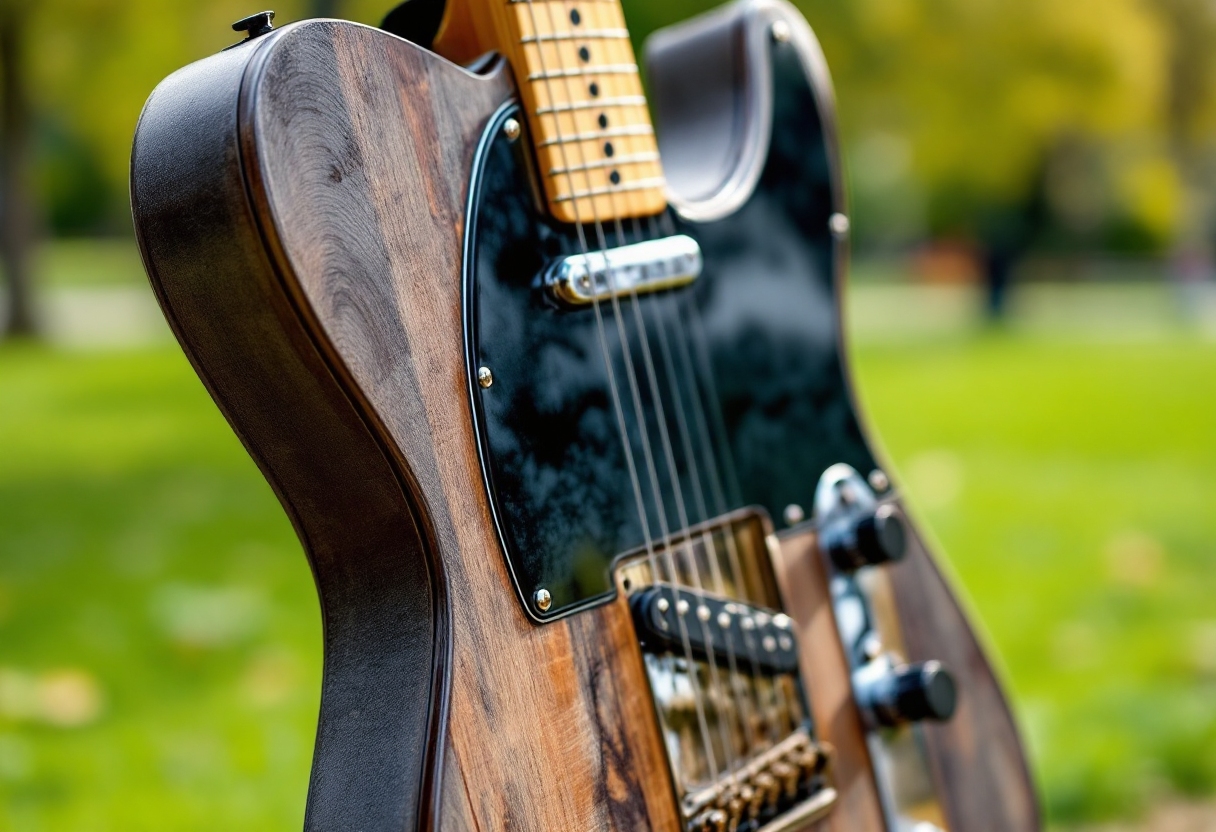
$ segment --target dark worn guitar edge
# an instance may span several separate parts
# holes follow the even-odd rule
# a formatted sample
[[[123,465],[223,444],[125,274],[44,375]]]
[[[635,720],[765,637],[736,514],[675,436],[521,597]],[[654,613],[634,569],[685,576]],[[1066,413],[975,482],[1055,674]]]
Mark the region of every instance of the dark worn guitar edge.
[[[366,814],[377,816],[378,828],[429,828],[439,787],[437,757],[447,672],[446,604],[444,582],[436,579],[423,513],[375,431],[330,362],[326,347],[286,287],[290,285],[276,264],[251,192],[247,162],[249,154],[234,86],[242,102],[278,36],[269,36],[259,43],[241,47],[243,60],[231,51],[185,69],[187,95],[155,91],[141,116],[132,158],[132,202],[139,247],[157,300],[192,366],[282,504],[304,548],[317,585],[325,642],[322,697],[305,820],[305,829],[345,828],[360,819],[346,817],[341,810],[363,802]],[[382,492],[390,475],[405,522],[397,524],[399,552],[385,545],[378,565],[396,562],[403,554],[423,557],[428,595],[426,654],[398,663],[399,671],[430,667],[425,723],[403,732],[421,739],[417,749],[387,748],[388,757],[410,758],[403,783],[398,769],[383,785],[359,783],[374,779],[358,741],[344,748],[341,735],[327,737],[326,725],[342,725],[349,703],[334,691],[345,682],[333,665],[336,652],[358,652],[357,625],[340,634],[332,617],[331,588],[342,581],[379,580],[385,576],[372,574],[346,575],[351,566],[319,557],[320,549],[343,550],[337,531],[367,525],[365,516],[317,519],[317,510],[300,507],[333,487],[313,472],[296,468],[291,451],[265,439],[279,428],[280,419],[304,426],[308,440],[351,463],[379,469],[380,481],[368,487]],[[290,354],[313,387],[275,401],[269,393],[254,407],[231,393],[232,362],[241,360],[224,340],[224,334],[266,339],[267,353]],[[214,125],[198,119],[192,167],[177,168],[182,192],[193,192],[194,204],[174,205],[178,197],[145,185],[160,155],[167,152],[164,135],[149,136],[148,123],[191,119],[201,99],[217,111],[232,110]],[[273,310],[247,305],[250,315],[225,315],[225,327],[209,327],[189,295],[225,292],[223,278],[206,286],[192,261],[203,250],[212,260],[208,271],[217,275],[228,273],[266,292]],[[219,240],[203,241],[191,222],[193,215],[213,208],[215,203],[227,199],[230,227],[206,230]],[[348,444],[356,423],[362,428],[361,448]],[[225,167],[215,167],[214,156],[230,144]],[[400,725],[386,728],[385,743],[401,737]],[[327,432],[336,420],[342,422],[346,436]],[[340,793],[324,793],[323,785],[334,778]],[[233,183],[243,192],[244,206],[236,207]],[[363,801],[343,789],[369,790]],[[379,492],[367,499],[384,503]],[[279,367],[285,374],[295,369],[285,364]]]

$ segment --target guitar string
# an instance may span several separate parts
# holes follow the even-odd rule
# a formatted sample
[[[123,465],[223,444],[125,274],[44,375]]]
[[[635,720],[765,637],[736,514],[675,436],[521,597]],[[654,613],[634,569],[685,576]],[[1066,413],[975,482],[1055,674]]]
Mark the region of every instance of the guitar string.
[[[715,516],[725,516],[725,511],[710,515],[704,496],[702,477],[692,445],[679,384],[679,376],[674,364],[664,321],[660,320],[656,330],[659,336],[660,352],[668,380],[682,446],[689,470],[689,477],[697,510],[703,521],[708,522]],[[738,660],[732,643],[727,640],[727,655],[732,687],[735,693],[738,708],[737,720],[740,724],[746,749],[756,749],[752,715],[745,712],[754,697],[758,709],[759,700],[750,684],[745,684],[738,670]],[[718,548],[712,529],[705,529],[701,535],[715,589],[719,596],[729,597],[720,566]],[[728,545],[734,545],[733,522],[724,535]],[[642,235],[640,222],[634,217],[635,236],[640,239]],[[753,674],[759,674],[754,653],[751,660]],[[735,593],[743,593],[743,587],[734,579]],[[653,308],[659,314],[657,302]]]
[[[646,323],[636,286],[629,286],[630,304],[639,334],[643,364],[651,398],[655,405],[657,428],[676,506],[679,531],[671,536],[676,540],[683,539],[683,545],[678,548],[683,551],[687,574],[697,594],[704,598],[705,590],[692,538],[691,527],[668,428],[668,421],[649,342]],[[717,722],[732,781],[737,767],[737,759],[728,722],[719,716],[729,698],[722,696],[723,685],[720,678],[710,619],[710,609],[703,601],[698,603],[696,614],[706,647],[706,668],[710,678],[710,689],[717,693],[718,706],[714,709],[719,715]],[[627,242],[618,218],[615,222],[618,244],[623,245]],[[729,666],[736,665],[731,642],[726,640],[725,645]],[[617,213],[614,203],[613,214]]]
[[[616,383],[601,305],[595,285],[595,278],[590,251],[576,198],[572,200],[577,236],[588,272],[592,279],[592,302],[616,418],[640,520],[649,566],[656,582],[659,576],[658,561],[650,529],[646,504],[641,488],[620,396]],[[607,279],[624,360],[626,375],[633,398],[635,411],[640,415],[640,401],[627,338],[623,326],[615,290],[615,278],[603,239],[603,231],[594,196],[590,203]],[[701,739],[713,780],[718,778],[718,770],[699,685],[695,674],[689,674]],[[560,114],[554,114],[555,131],[571,193],[577,192],[565,143],[562,139]],[[552,81],[545,67],[544,44],[538,40],[536,45],[540,67],[551,104],[556,102]],[[689,667],[695,666],[687,627],[683,617],[677,615],[684,655]],[[638,418],[638,424],[648,471],[653,472],[654,465],[647,438],[644,418]],[[669,547],[666,551],[673,598],[679,607],[680,595]],[[534,35],[540,35],[540,30],[533,0],[525,0]],[[586,156],[580,143],[578,147],[582,164],[586,165]],[[558,64],[564,68],[561,52],[557,49]],[[661,506],[661,496],[655,488],[656,504]],[[546,3],[553,29],[551,4]],[[590,172],[584,171],[590,191]]]
[[[658,496],[656,500],[660,524],[669,550],[672,543],[682,537],[687,571],[696,592],[703,600],[705,593],[698,560],[694,550],[687,508],[668,428],[668,422],[650,345],[646,322],[636,284],[626,286],[640,343],[640,348],[647,384],[654,407],[657,429],[675,504],[679,524],[677,533],[670,534],[665,502]],[[727,721],[720,714],[730,699],[724,696],[711,629],[709,607],[701,600],[695,611],[706,650],[706,667],[710,680],[710,688],[718,703],[715,713],[723,750],[732,782],[736,780],[737,760],[734,737]],[[617,200],[617,188],[605,188],[610,206],[618,247],[627,244]],[[725,644],[729,665],[734,668],[737,664],[729,638]],[[600,242],[606,249],[606,241],[597,222],[597,233],[601,233]],[[697,673],[696,665],[690,667],[690,675]],[[588,191],[594,190],[588,175]],[[548,6],[552,25],[552,7]],[[615,298],[616,286],[610,286]],[[660,489],[655,481],[656,497]],[[569,96],[569,82],[567,77],[567,91]]]
[[[693,345],[696,351],[696,360],[701,372],[690,371],[693,380],[700,378],[705,380],[704,399],[710,403],[704,410],[710,415],[710,423],[704,431],[711,461],[720,456],[722,463],[721,477],[717,479],[721,503],[742,504],[742,491],[722,409],[722,399],[718,390],[708,346],[709,342],[701,310],[690,300],[687,305],[688,331],[691,337],[686,334],[681,343]],[[775,682],[770,686],[769,699],[790,718],[786,727],[795,728],[795,718],[802,708],[793,706],[799,702],[798,692],[788,690],[785,685],[778,686]],[[674,233],[674,222],[668,213],[661,218],[669,232]],[[676,326],[683,331],[684,321],[677,305]],[[727,482],[724,489],[720,483],[723,478]],[[711,451],[716,446],[718,453]]]
[[[724,516],[732,506],[742,506],[742,498],[736,485],[733,501],[723,491],[716,452],[707,430],[705,411],[711,409],[721,415],[721,401],[714,391],[707,409],[698,380],[698,373],[692,362],[688,345],[690,340],[681,316],[681,299],[678,295],[671,298],[673,339],[679,348],[679,358],[682,365],[680,376],[688,379],[694,406],[690,408],[694,417],[701,453],[715,512]],[[755,684],[747,686],[756,703],[757,710],[765,713],[768,738],[772,745],[780,740],[781,714],[792,714],[787,697],[776,695],[777,685],[764,685],[759,669],[759,650],[752,631],[744,631],[744,644]],[[747,585],[735,537],[731,534],[726,536],[727,569],[733,582],[740,593],[745,593]],[[670,213],[665,213],[659,218],[651,218],[652,233],[672,235],[676,232]],[[692,315],[700,317],[693,293],[687,293],[686,303]],[[713,372],[707,362],[701,369],[707,377]],[[731,454],[729,443],[720,448],[724,456]]]
[[[767,729],[769,744],[777,742],[779,716],[777,704],[770,695],[762,695],[763,684],[758,651],[753,633],[749,630],[742,630],[744,644],[751,676],[745,683],[749,704],[754,703],[754,713]],[[673,339],[681,348],[683,371],[675,373],[674,378],[685,377],[691,386],[692,410],[698,426],[704,425],[704,404],[699,394],[695,371],[688,359],[687,336],[681,332]],[[699,436],[704,463],[702,469],[709,477],[711,489],[715,497],[713,511],[715,516],[726,516],[731,509],[721,495],[714,450]],[[737,543],[733,532],[725,535],[728,574],[740,597],[749,600],[746,583],[739,559]],[[679,313],[679,296],[673,295],[668,304],[675,308],[675,315],[671,316],[675,328],[680,328]],[[744,717],[750,747],[755,745],[754,726]],[[657,218],[650,218],[651,234],[656,238],[662,235]],[[704,488],[700,477],[693,482],[700,501],[704,504]],[[669,236],[675,233],[674,226],[670,225],[670,216],[665,213],[662,218],[668,221]],[[719,592],[723,592],[720,569],[717,573]],[[689,459],[695,464],[696,454],[688,450]],[[713,565],[717,566],[718,554],[715,548]],[[670,347],[664,342],[664,351],[670,355]],[[686,448],[692,445],[685,432]],[[689,305],[696,301],[689,292]],[[708,517],[708,507],[701,510]],[[665,338],[665,331],[660,329],[660,335]]]
[[[635,286],[629,285],[628,292],[640,340],[641,354],[652,401],[657,412],[656,417],[658,429],[684,539],[685,558],[691,565],[692,582],[697,594],[704,597],[704,589],[691,547],[687,514],[666,428],[666,420],[650,353],[645,322],[639,315],[640,305]],[[637,386],[635,375],[630,380],[637,407],[637,416],[659,523],[673,586],[679,582],[679,576],[671,550],[673,543],[680,535],[672,533],[655,463],[651,451],[649,431],[641,404],[642,396]],[[699,600],[695,612],[707,654],[710,689],[720,704],[728,700],[723,695],[709,623],[700,613],[707,608]],[[734,745],[728,724],[719,717],[717,721],[723,752],[733,781],[737,765]],[[613,269],[608,266],[609,288],[622,340],[628,343]],[[625,244],[616,197],[615,188],[605,188],[615,222],[618,245]],[[598,241],[603,250],[607,252],[607,240],[598,213],[596,199],[592,196],[591,201]],[[689,661],[689,681],[699,690],[697,663]],[[556,31],[551,3],[546,5],[551,28]],[[568,72],[565,76],[567,97],[574,100]],[[590,177],[589,169],[585,167],[588,193],[594,190]],[[586,166],[586,151],[580,143],[579,152]],[[626,353],[629,369],[633,366],[632,356]],[[715,708],[715,716],[722,710],[720,706]],[[563,61],[559,47],[558,63]],[[577,136],[578,130],[576,120],[573,127]]]

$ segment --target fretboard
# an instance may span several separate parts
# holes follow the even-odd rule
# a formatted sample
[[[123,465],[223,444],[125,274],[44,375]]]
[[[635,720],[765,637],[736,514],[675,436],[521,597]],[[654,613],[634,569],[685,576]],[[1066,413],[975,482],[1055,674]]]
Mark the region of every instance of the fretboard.
[[[559,221],[588,223],[659,214],[666,206],[665,188],[655,135],[619,0],[464,0],[467,14],[485,16],[476,24],[482,45],[492,38],[493,47],[506,55],[515,72],[550,210]]]

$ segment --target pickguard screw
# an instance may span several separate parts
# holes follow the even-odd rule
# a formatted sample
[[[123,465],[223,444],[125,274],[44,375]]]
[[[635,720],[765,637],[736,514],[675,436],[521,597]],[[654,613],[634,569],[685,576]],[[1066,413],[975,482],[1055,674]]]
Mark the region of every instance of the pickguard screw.
[[[868,479],[870,485],[876,492],[886,492],[890,487],[890,482],[888,477],[885,472],[879,469],[875,469],[869,474]]]
[[[541,588],[534,593],[534,602],[537,608],[542,612],[546,612],[552,607],[552,598],[550,593],[547,589]]]
[[[520,122],[513,118],[508,118],[504,123],[503,129],[505,135],[509,140],[513,141],[519,138],[522,130]]]
[[[783,516],[785,521],[788,526],[795,526],[802,522],[805,518],[805,512],[801,505],[795,504],[790,504],[784,509]]]
[[[774,41],[780,43],[785,43],[789,41],[792,33],[788,23],[779,19],[773,23],[771,29],[771,35]]]
[[[829,227],[832,233],[839,237],[844,237],[850,232],[850,220],[845,214],[837,212],[832,214],[829,220]]]
[[[492,372],[488,367],[483,366],[478,369],[477,376],[479,385],[484,389],[490,388],[494,382],[494,378]]]

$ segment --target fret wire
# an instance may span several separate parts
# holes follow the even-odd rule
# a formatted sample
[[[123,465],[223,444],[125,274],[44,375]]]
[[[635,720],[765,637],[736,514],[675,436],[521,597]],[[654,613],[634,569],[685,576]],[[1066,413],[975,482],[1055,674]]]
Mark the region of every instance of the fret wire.
[[[592,99],[553,106],[540,108],[534,113],[539,116],[578,110],[601,109],[608,109],[635,106],[645,106],[648,102],[644,96],[625,96],[602,99]]]
[[[636,136],[650,136],[654,133],[652,125],[637,125],[574,135],[544,140],[538,145],[541,147],[610,138]]]
[[[581,69],[569,69],[546,72],[538,72],[528,75],[527,80],[531,82],[560,78],[575,77],[592,77],[602,75],[638,75],[638,67],[634,64],[616,64],[612,65],[591,66]]]
[[[560,194],[555,198],[555,202],[564,202],[631,191],[636,191],[662,187],[665,183],[665,178],[657,177],[621,185],[575,192],[571,194]]]
[[[579,165],[564,167],[550,168],[549,176],[556,176],[596,169],[635,164],[640,164],[661,161],[658,153],[643,153],[623,156],[589,162]]]
[[[539,42],[574,40],[625,40],[629,37],[627,29],[606,29],[590,30],[574,31],[526,36],[519,41],[524,44],[531,44]]]

